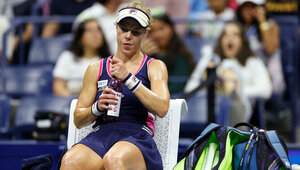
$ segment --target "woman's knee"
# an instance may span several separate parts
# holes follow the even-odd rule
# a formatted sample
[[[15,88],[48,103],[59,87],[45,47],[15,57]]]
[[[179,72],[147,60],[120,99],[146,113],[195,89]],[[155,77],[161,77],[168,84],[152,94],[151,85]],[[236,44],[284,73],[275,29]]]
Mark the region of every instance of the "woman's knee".
[[[124,160],[121,155],[117,154],[111,154],[108,152],[104,157],[103,162],[104,160],[104,165],[105,169],[126,169],[126,164],[125,166]]]
[[[84,166],[84,162],[87,162],[85,161],[86,157],[81,153],[79,152],[75,152],[70,150],[67,152],[66,152],[62,159],[61,165],[61,169],[63,170],[68,169],[79,169]]]

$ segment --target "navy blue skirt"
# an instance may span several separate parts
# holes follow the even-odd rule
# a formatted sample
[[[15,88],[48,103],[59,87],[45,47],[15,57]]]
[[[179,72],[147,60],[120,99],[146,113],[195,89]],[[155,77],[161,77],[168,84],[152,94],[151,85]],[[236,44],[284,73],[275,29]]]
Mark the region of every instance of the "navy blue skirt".
[[[86,137],[81,140],[78,144],[83,144],[90,148],[94,151],[102,158],[115,143],[119,141],[127,141],[135,145],[139,148],[143,155],[144,159],[146,163],[147,169],[152,170],[159,170],[163,169],[162,161],[161,156],[158,150],[155,142],[152,137],[147,131],[142,129],[143,125],[138,124],[134,123],[124,122],[111,122],[113,123],[108,123],[101,125],[97,131],[91,133]]]

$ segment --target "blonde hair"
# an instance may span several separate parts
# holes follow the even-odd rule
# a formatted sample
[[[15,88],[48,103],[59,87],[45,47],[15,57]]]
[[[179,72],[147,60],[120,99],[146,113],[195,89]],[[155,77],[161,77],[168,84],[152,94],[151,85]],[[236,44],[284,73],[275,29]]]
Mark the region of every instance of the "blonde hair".
[[[149,25],[151,25],[153,19],[152,18],[151,13],[149,8],[145,6],[143,2],[136,0],[129,2],[122,8],[126,8],[131,7],[136,8],[142,11],[148,15],[149,19]],[[150,30],[150,27],[147,27],[147,30]]]

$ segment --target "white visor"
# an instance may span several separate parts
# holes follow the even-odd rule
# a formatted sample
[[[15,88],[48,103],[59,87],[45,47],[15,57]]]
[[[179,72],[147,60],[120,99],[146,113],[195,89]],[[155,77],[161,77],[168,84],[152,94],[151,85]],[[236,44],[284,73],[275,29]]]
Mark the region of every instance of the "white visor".
[[[123,19],[129,17],[133,18],[134,19],[144,28],[148,27],[149,23],[149,16],[145,13],[139,9],[131,7],[127,8],[124,8],[119,11],[116,23],[118,23]]]

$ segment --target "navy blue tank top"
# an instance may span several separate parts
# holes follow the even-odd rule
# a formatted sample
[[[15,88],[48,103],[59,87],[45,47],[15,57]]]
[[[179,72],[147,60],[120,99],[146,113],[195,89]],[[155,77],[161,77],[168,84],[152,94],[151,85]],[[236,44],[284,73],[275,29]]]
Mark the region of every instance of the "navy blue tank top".
[[[121,100],[121,105],[120,110],[119,121],[128,122],[133,122],[145,125],[150,128],[153,133],[154,130],[154,120],[155,118],[153,114],[149,113],[147,109],[145,107],[133,93],[129,90],[127,86],[122,83],[122,93],[124,96]],[[98,89],[97,95],[95,99],[96,102],[102,93],[104,89],[108,86],[108,82],[112,79],[111,75],[109,65],[111,59],[111,55],[110,57],[102,59],[100,62],[100,68],[97,85]],[[144,59],[143,59],[142,63],[137,71],[134,75],[141,81],[143,85],[149,89],[150,89],[150,81],[148,75],[148,66],[150,62],[154,59],[144,55]],[[99,118],[103,119],[102,117]]]

